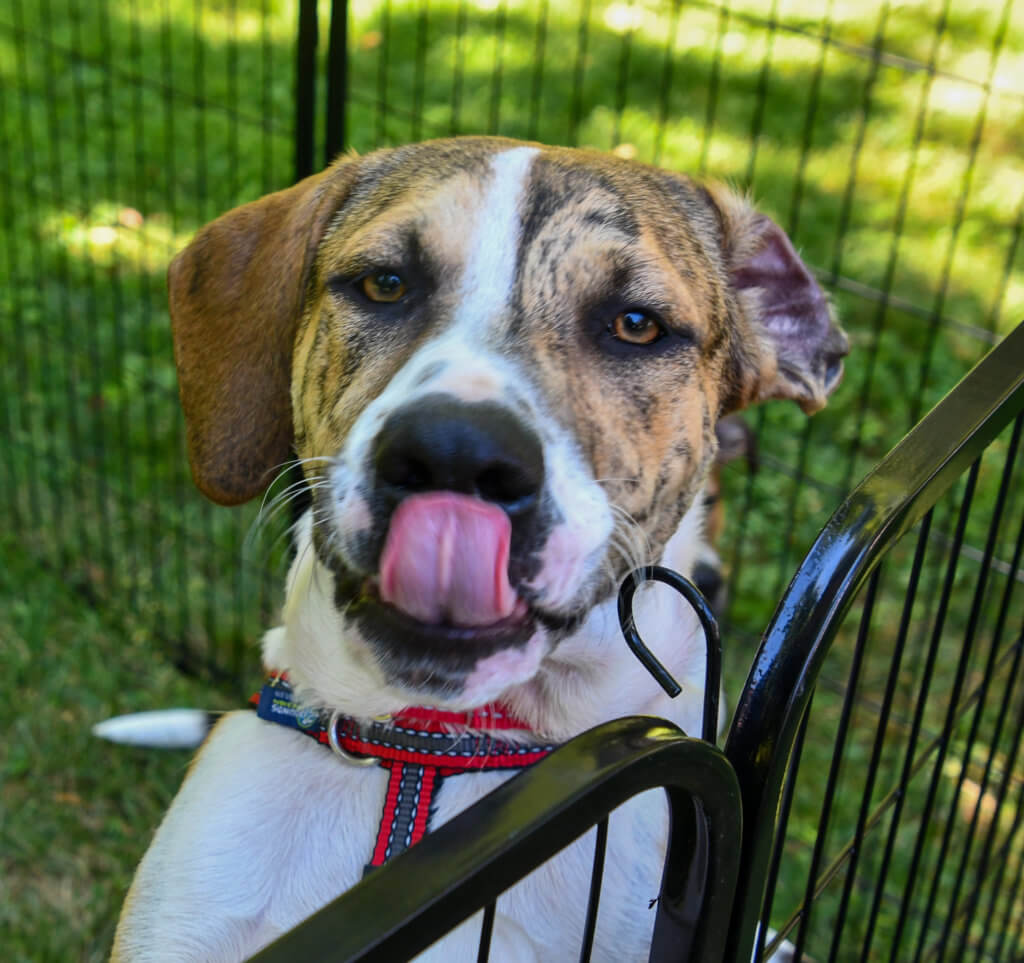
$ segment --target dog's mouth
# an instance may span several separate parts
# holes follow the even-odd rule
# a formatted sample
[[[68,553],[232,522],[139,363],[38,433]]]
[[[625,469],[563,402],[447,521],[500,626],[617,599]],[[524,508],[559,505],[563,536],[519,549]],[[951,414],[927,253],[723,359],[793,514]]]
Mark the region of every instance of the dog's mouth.
[[[392,515],[379,562],[378,592],[381,601],[423,625],[485,630],[502,623],[521,621],[527,607],[510,583],[508,573],[512,526],[508,514],[495,504],[451,491],[433,491],[410,496],[401,502]]]
[[[462,691],[468,678],[480,664],[499,654],[525,651],[537,631],[537,621],[525,603],[518,606],[513,614],[487,625],[463,626],[446,622],[426,623],[381,600],[370,581],[358,599],[347,610],[391,681],[411,689],[443,695],[457,695]]]
[[[450,695],[460,693],[479,666],[498,655],[509,665],[536,661],[538,626],[549,623],[511,583],[508,575],[512,525],[505,510],[481,499],[449,491],[431,491],[406,497],[392,513],[375,575],[338,580],[338,602],[354,622],[390,680],[414,690]]]

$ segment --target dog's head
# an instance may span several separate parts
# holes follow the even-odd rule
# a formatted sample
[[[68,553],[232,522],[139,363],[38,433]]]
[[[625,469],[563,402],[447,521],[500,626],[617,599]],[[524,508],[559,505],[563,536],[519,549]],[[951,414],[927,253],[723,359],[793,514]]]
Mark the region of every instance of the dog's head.
[[[215,501],[238,504],[262,492],[294,449],[313,488],[313,508],[304,531],[313,546],[293,567],[290,603],[296,623],[313,618],[295,598],[320,598],[316,625],[305,625],[320,653],[307,674],[362,673],[394,698],[474,705],[535,677],[546,659],[613,591],[635,560],[658,560],[693,502],[715,451],[715,424],[722,415],[764,398],[790,398],[814,412],[838,382],[847,345],[822,292],[780,228],[726,190],[614,157],[487,138],[438,141],[343,159],[315,178],[235,210],[207,226],[171,266],[169,282],[177,359],[193,474],[199,487]],[[322,682],[324,700],[345,683]]]

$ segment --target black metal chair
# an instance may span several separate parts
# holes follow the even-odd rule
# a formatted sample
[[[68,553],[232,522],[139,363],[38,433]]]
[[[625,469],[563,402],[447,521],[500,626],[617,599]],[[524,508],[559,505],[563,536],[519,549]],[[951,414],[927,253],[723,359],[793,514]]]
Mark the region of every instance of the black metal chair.
[[[966,471],[968,478],[957,530],[948,549],[951,573],[963,546],[964,527],[980,459],[986,448],[1016,419],[975,590],[967,646],[975,632],[980,598],[993,563],[992,546],[1012,479],[1024,414],[1024,328],[1021,324],[962,380],[852,493],[830,519],[796,573],[759,647],[722,751],[659,720],[629,717],[587,732],[486,797],[259,954],[257,960],[396,960],[409,958],[470,915],[485,910],[480,958],[485,959],[494,903],[499,894],[592,827],[598,825],[594,870],[581,959],[588,959],[597,911],[608,813],[634,794],[659,786],[667,789],[671,810],[671,831],[650,959],[744,962],[773,948],[789,931],[796,930],[799,954],[823,856],[816,845],[807,900],[766,950],[766,924],[778,875],[785,870],[782,842],[811,698],[826,655],[862,586],[868,585],[868,613],[878,564],[895,543],[924,517],[910,583],[914,589],[933,507]],[[1022,537],[1018,536],[992,650],[995,657],[1013,582],[1020,579]],[[868,829],[871,777],[854,838],[841,855],[853,861]],[[946,727],[963,702],[964,671],[957,672]],[[1014,657],[1010,686],[1016,685],[1023,636],[1000,655]],[[954,903],[963,895],[969,911],[978,902],[978,888],[963,894],[956,887]],[[995,863],[987,837],[982,868]],[[941,946],[950,938],[950,923],[943,919]],[[827,808],[834,785],[831,773],[823,804]],[[1022,740],[1019,727],[1009,770]],[[897,645],[906,633],[902,624],[894,635]],[[845,705],[840,727],[850,724]]]

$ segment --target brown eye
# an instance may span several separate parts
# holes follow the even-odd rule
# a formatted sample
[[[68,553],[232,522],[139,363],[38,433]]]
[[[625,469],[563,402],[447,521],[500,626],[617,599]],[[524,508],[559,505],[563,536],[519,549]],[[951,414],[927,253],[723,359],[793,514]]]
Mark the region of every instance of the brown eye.
[[[616,316],[609,328],[614,337],[626,343],[643,346],[652,344],[664,336],[665,332],[659,323],[641,311],[625,311]]]
[[[403,297],[407,289],[406,284],[400,276],[390,271],[379,271],[379,272],[365,276],[360,283],[361,290],[370,301],[386,303],[395,303]]]

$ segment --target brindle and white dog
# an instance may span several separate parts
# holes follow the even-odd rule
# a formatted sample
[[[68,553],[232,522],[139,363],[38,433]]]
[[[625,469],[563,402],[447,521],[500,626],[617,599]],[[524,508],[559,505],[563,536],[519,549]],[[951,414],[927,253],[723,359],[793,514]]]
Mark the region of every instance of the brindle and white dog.
[[[700,489],[715,453],[717,419],[763,398],[794,398],[808,414],[820,408],[840,377],[847,345],[818,286],[781,229],[724,188],[602,154],[487,138],[444,140],[341,159],[322,174],[228,213],[203,229],[171,265],[169,280],[175,345],[193,474],[200,490],[219,503],[241,503],[265,491],[276,468],[297,452],[313,493],[312,507],[297,527],[297,551],[287,582],[283,624],[264,640],[266,666],[287,671],[303,705],[370,720],[422,702],[463,711],[498,699],[523,722],[522,741],[561,741],[622,714],[652,713],[699,733],[704,673],[703,639],[687,606],[657,593],[637,598],[640,628],[684,690],[670,702],[622,642],[615,613],[616,585],[639,559],[690,572],[702,537]],[[126,960],[237,960],[251,954],[360,879],[380,817],[387,772],[348,764],[299,733],[240,711],[215,727],[140,866],[118,927],[113,957]],[[661,793],[636,798],[612,819],[595,959],[646,958],[667,822]],[[493,959],[562,960],[578,953],[584,899],[593,845],[581,841],[511,890],[498,903]],[[434,825],[444,822],[509,776],[500,771],[448,778],[435,799]],[[475,958],[479,920],[471,920],[425,954],[446,961]]]

